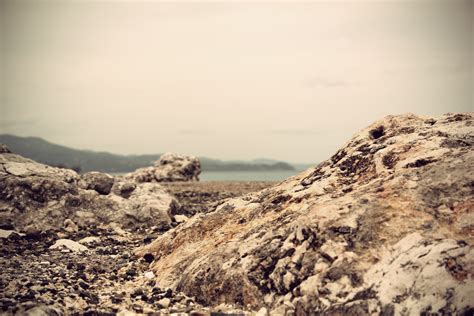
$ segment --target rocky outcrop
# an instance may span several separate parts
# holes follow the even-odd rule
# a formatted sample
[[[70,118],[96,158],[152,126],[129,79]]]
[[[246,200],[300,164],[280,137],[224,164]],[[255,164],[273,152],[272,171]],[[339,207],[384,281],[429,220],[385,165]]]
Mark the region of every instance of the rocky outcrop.
[[[161,156],[159,160],[155,162],[154,166],[138,169],[134,172],[127,175],[126,178],[139,183],[146,182],[170,182],[199,180],[199,175],[201,171],[200,161],[197,157],[180,155],[171,153],[166,153]]]
[[[174,222],[173,216],[180,207],[176,199],[167,193],[163,187],[155,183],[136,184],[122,179],[115,180],[112,176],[97,172],[90,172],[80,176],[73,170],[50,167],[12,153],[5,151],[0,154],[0,223],[24,230],[30,228],[34,230],[57,229],[63,227],[67,230],[76,231],[82,227],[100,225],[106,223],[115,222],[123,227],[132,229],[155,226],[161,229],[168,229]]]
[[[155,259],[152,265],[158,284],[183,292],[206,304],[232,303],[257,309],[267,307],[271,315],[324,313],[333,315],[400,314],[468,314],[474,311],[474,270],[474,150],[474,114],[446,114],[438,118],[428,118],[411,115],[389,116],[356,134],[332,157],[316,166],[271,188],[228,201],[211,213],[199,214],[136,251],[137,256],[152,255]]]

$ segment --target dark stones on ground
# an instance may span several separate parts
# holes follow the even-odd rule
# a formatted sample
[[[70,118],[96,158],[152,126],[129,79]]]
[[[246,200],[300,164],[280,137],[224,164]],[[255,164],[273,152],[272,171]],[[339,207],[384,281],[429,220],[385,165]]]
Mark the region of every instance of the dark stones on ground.
[[[167,288],[163,289],[157,286],[155,280],[149,280],[136,288],[131,285],[146,273],[155,259],[153,254],[145,254],[142,259],[130,256],[130,251],[157,238],[161,232],[153,227],[137,229],[125,238],[117,235],[112,228],[103,228],[92,224],[88,226],[82,226],[79,231],[43,230],[32,227],[23,235],[13,233],[7,238],[0,239],[0,264],[2,271],[0,278],[0,288],[4,289],[0,294],[0,312],[25,314],[30,311],[43,311],[53,314],[58,310],[58,314],[113,315],[124,309],[138,312],[157,311],[169,304],[168,310],[179,312],[189,312],[199,308],[198,304],[191,298]],[[186,213],[208,212],[223,199],[262,189],[272,184],[267,182],[247,183],[243,182],[205,183],[194,182],[177,184],[169,183],[165,185],[170,191],[180,198]],[[92,236],[100,238],[87,244],[89,251],[81,254],[65,250],[52,251],[48,249],[59,238],[58,233],[64,238],[76,241]],[[16,227],[6,222],[0,228],[12,230]],[[133,191],[125,185],[120,190],[116,182],[114,190]],[[99,188],[104,194],[109,188]],[[169,298],[169,302],[161,301]]]

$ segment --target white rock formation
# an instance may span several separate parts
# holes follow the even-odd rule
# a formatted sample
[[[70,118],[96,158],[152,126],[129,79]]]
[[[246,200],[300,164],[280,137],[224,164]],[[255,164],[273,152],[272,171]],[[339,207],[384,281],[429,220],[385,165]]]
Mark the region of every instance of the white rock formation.
[[[67,231],[77,231],[81,226],[96,225],[103,223],[114,222],[125,228],[133,229],[142,226],[158,226],[164,229],[169,228],[174,214],[180,207],[179,203],[157,183],[149,183],[137,184],[122,179],[115,181],[113,177],[103,173],[91,172],[80,177],[77,173],[71,170],[52,167],[41,164],[12,153],[5,149],[0,155],[0,222],[21,229],[35,227],[40,230],[47,229],[59,229],[63,228]]]
[[[153,167],[148,167],[137,169],[136,171],[129,174],[124,177],[139,183],[144,182],[163,182],[186,181],[198,181],[201,170],[200,162],[197,157],[181,155],[172,153],[165,153],[155,163]]]
[[[48,249],[57,249],[66,248],[74,252],[83,252],[88,250],[89,249],[85,246],[79,243],[69,239],[59,239]]]
[[[271,315],[290,313],[298,315],[318,314],[343,315],[439,313],[443,314],[470,314],[474,307],[473,283],[474,265],[473,249],[474,235],[474,113],[444,115],[438,118],[429,118],[412,115],[389,116],[356,134],[332,157],[316,166],[271,188],[228,201],[209,214],[195,216],[183,224],[159,237],[156,241],[137,250],[137,255],[153,254],[155,261],[151,264],[160,286],[170,287],[212,305],[225,303],[249,306],[256,310],[266,306]]]

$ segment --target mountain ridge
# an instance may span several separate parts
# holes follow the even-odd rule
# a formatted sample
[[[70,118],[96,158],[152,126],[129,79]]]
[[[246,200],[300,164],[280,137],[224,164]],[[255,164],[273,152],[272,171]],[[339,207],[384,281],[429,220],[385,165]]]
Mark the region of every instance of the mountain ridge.
[[[84,149],[77,149],[66,146],[55,144],[39,137],[23,137],[10,134],[0,134],[0,143],[4,143],[14,152],[42,163],[50,165],[70,168],[80,172],[95,171],[109,172],[113,173],[130,172],[140,168],[152,165],[154,161],[158,160],[162,154],[138,154],[126,155],[116,154],[104,151],[96,151]],[[271,159],[262,158],[249,161],[244,161],[236,160],[228,161],[204,157],[199,157],[203,171],[279,171],[283,170],[290,171],[301,169],[300,163],[297,168],[289,163]]]

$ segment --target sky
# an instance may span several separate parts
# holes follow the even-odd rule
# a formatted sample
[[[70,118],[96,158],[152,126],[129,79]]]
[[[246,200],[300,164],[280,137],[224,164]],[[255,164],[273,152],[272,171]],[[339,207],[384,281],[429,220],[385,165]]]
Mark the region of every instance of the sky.
[[[135,1],[44,1],[0,0],[0,133],[42,137],[52,142],[76,148],[127,154],[159,153],[168,151],[224,159],[251,159],[264,157],[293,162],[317,162],[328,158],[355,133],[369,124],[390,114],[411,113],[436,116],[448,112],[474,111],[474,25],[474,1],[437,0],[389,1],[236,2],[231,3]]]

